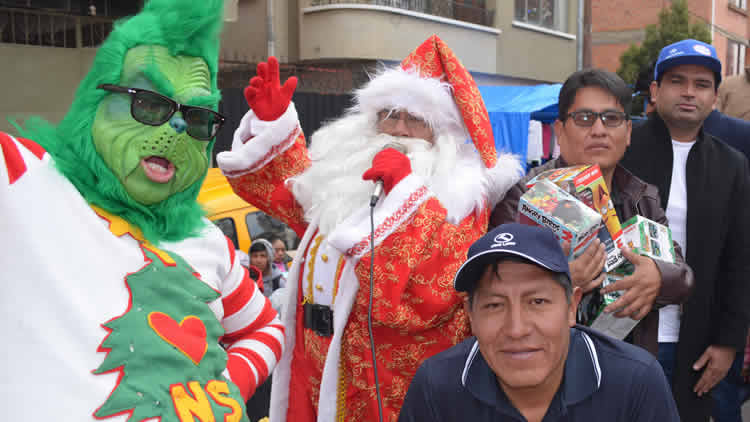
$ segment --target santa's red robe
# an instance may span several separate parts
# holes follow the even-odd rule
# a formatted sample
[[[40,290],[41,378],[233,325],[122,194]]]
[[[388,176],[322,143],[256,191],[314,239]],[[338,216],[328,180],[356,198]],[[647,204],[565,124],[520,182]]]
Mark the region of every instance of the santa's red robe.
[[[370,290],[370,219],[367,204],[326,235],[319,234],[317,220],[305,221],[305,211],[285,185],[286,180],[301,173],[311,164],[293,105],[275,122],[261,122],[249,111],[235,135],[233,150],[219,155],[218,161],[236,193],[265,212],[280,219],[298,232],[303,238],[289,274],[289,301],[282,319],[286,328],[286,345],[284,354],[273,374],[271,417],[272,422],[296,421],[377,421],[378,409],[367,319]],[[375,207],[373,331],[385,421],[395,421],[414,373],[425,359],[458,343],[469,335],[468,319],[462,305],[462,297],[455,292],[452,283],[454,275],[465,259],[468,247],[486,231],[490,210],[520,176],[518,161],[502,155],[493,169],[485,169],[478,155],[472,150],[472,159],[459,163],[454,174],[433,186],[413,173],[402,180]],[[334,328],[332,337],[323,337],[304,327],[302,307],[305,301],[330,306],[333,310]]]

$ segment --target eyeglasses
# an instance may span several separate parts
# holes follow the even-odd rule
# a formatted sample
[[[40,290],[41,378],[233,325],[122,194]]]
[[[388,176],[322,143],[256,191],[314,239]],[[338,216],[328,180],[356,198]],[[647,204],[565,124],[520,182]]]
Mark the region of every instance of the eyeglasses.
[[[377,113],[379,125],[384,129],[389,130],[395,128],[400,120],[403,120],[406,126],[410,130],[420,130],[428,128],[428,124],[424,120],[405,111],[397,112],[390,110],[382,110]]]
[[[600,112],[596,112],[588,110],[581,110],[583,111],[570,112],[567,116],[572,118],[576,125],[583,127],[592,127],[595,123],[597,118],[601,119],[604,126],[613,128],[619,126],[628,119],[627,113],[612,110]]]
[[[160,126],[169,121],[177,111],[181,111],[187,125],[186,132],[195,139],[209,141],[215,136],[225,121],[225,117],[207,108],[192,106],[181,104],[165,96],[149,90],[125,87],[109,84],[102,84],[97,87],[106,91],[129,94],[131,98],[131,115],[138,122],[152,126]]]

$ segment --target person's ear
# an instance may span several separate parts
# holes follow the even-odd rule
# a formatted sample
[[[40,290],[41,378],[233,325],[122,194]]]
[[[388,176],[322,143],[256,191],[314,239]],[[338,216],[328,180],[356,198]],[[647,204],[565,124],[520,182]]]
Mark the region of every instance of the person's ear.
[[[564,127],[564,122],[559,119],[555,120],[555,121],[553,125],[553,129],[555,134],[555,138],[558,145],[561,145],[566,143]]]
[[[467,315],[469,322],[470,326],[473,332],[473,328],[472,323],[473,321],[472,302],[469,300],[472,293],[469,293],[464,296],[463,302],[463,306],[464,310]]]
[[[564,128],[564,124],[560,119],[556,119],[553,124],[553,129],[555,133],[556,138],[559,138]]]
[[[658,82],[656,80],[652,81],[649,87],[650,96],[652,104],[655,107],[656,102],[658,98],[659,88]]]
[[[626,122],[627,127],[626,128],[627,133],[626,136],[626,148],[628,145],[629,147],[631,143],[632,125],[632,120],[628,119]]]

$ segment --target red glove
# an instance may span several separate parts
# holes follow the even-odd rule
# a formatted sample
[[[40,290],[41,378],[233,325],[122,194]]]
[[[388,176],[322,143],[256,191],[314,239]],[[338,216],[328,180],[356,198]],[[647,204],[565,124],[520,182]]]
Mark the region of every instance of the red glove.
[[[372,167],[363,174],[363,180],[371,180],[373,181],[382,180],[384,189],[386,194],[390,193],[393,187],[412,172],[410,161],[406,155],[393,148],[387,148],[375,154]]]
[[[244,90],[244,95],[248,104],[258,118],[264,121],[273,121],[278,119],[287,109],[297,85],[298,81],[296,77],[290,77],[282,87],[280,84],[280,76],[278,60],[274,57],[270,56],[267,63],[262,62],[257,65],[257,75],[250,80],[249,85]]]
[[[248,274],[249,278],[255,282],[262,293],[264,289],[262,273],[258,268],[252,265],[251,264],[248,268]]]

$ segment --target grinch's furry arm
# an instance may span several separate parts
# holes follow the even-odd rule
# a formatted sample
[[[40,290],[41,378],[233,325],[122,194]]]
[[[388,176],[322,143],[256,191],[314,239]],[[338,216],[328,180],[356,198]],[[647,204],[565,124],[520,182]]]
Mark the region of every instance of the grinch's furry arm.
[[[224,308],[224,316],[222,323],[226,332],[221,342],[228,348],[227,376],[238,386],[245,401],[251,396],[259,385],[263,383],[280,359],[284,342],[284,329],[275,310],[271,306],[270,301],[260,292],[255,281],[250,278],[246,269],[239,264],[239,259],[234,253],[233,244],[228,240],[232,267],[222,288],[222,304]]]
[[[298,175],[311,165],[303,134],[300,128],[293,102],[281,117],[272,122],[260,121],[251,110],[244,116],[239,128],[235,131],[232,150],[218,154],[217,161],[233,189],[239,196],[268,214],[282,221],[290,227],[301,237],[306,229],[307,224],[304,219],[304,210],[295,199],[285,183],[289,178]]]

